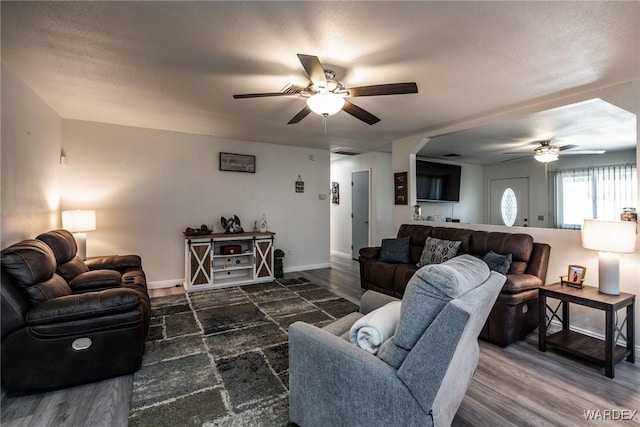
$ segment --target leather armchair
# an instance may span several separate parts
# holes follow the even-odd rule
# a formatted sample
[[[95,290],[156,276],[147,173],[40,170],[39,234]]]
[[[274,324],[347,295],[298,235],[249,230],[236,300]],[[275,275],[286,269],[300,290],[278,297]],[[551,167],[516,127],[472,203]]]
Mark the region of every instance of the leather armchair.
[[[9,394],[19,394],[80,384],[131,373],[140,367],[150,315],[149,300],[146,289],[146,281],[139,257],[133,255],[102,257],[83,262],[77,255],[77,246],[72,234],[65,230],[55,230],[10,246],[2,251],[1,314],[1,350],[2,384]]]

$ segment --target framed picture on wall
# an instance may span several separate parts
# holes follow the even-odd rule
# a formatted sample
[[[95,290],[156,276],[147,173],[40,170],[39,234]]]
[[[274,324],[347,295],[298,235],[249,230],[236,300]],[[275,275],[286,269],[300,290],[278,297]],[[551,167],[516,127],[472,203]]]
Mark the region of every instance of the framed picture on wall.
[[[394,185],[395,205],[408,205],[408,172],[399,172],[394,174]]]
[[[219,167],[219,171],[231,171],[240,172],[255,173],[256,163],[256,157],[252,155],[235,154],[229,153],[220,152]]]

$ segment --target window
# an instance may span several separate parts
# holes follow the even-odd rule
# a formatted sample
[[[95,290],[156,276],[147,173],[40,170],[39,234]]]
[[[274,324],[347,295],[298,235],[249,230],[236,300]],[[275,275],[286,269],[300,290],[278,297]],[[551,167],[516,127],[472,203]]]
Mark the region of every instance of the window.
[[[557,171],[554,178],[556,195],[555,202],[555,216],[556,226],[560,228],[580,229],[583,219],[619,220],[623,207],[637,207],[637,169],[635,164],[609,166]]]
[[[511,188],[506,188],[502,196],[501,201],[501,214],[504,225],[508,226],[512,226],[515,222],[517,215],[517,199],[514,192]]]

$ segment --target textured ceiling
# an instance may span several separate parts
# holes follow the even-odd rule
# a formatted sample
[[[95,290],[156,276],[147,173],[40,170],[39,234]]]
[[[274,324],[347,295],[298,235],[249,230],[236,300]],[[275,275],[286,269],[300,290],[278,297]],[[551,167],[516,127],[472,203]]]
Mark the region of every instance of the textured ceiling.
[[[333,149],[339,147],[368,152],[386,147],[391,140],[582,90],[639,78],[640,2],[149,2],[1,2],[2,60],[28,83],[61,117],[225,137]],[[342,111],[328,119],[326,135],[320,118],[312,114],[295,126],[286,124],[304,105],[302,99],[287,97],[233,100],[233,93],[276,92],[291,83],[305,85],[309,82],[295,54],[314,54],[348,86],[417,81],[419,94],[353,98],[354,103],[380,117],[382,121],[370,127]]]

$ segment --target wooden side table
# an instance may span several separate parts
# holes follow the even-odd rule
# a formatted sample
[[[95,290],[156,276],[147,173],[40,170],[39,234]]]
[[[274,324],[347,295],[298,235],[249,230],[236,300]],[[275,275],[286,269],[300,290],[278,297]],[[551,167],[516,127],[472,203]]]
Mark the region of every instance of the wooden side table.
[[[635,363],[634,342],[634,313],[635,295],[626,293],[615,296],[599,293],[598,287],[588,286],[580,289],[567,286],[560,283],[550,285],[539,288],[539,350],[545,352],[548,344],[579,357],[604,365],[605,375],[610,378],[614,378],[614,365],[624,359],[631,363]],[[577,304],[605,311],[605,341],[594,338],[575,331],[570,330],[569,303]],[[562,323],[562,330],[547,336],[547,329],[555,318]],[[626,307],[626,316],[619,327],[617,320],[617,312]],[[555,309],[547,305],[547,296],[561,301]],[[626,343],[626,348],[616,344],[620,336]],[[551,312],[551,316],[547,316],[547,308]],[[557,312],[561,307],[561,313]]]

